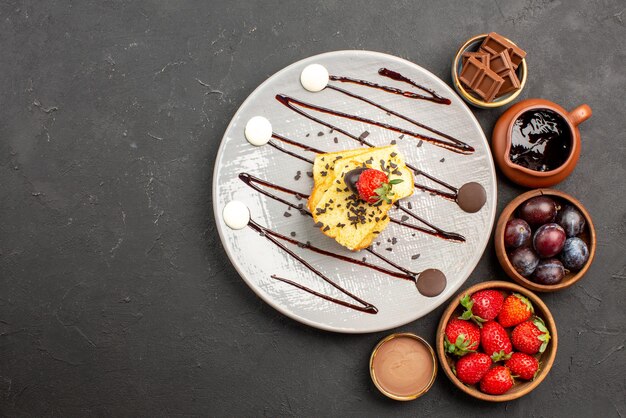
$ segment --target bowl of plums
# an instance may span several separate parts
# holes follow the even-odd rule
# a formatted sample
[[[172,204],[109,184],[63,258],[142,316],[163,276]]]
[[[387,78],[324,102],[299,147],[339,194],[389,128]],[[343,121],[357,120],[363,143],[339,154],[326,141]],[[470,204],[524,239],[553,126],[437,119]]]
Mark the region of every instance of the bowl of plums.
[[[493,402],[510,401],[521,397],[532,391],[545,379],[555,360],[558,343],[557,331],[554,319],[546,305],[534,293],[515,283],[500,281],[487,281],[471,287],[455,297],[442,316],[439,324],[436,345],[441,368],[453,384],[463,392],[477,399]]]
[[[512,200],[504,209],[498,221],[495,234],[495,243],[497,258],[507,275],[526,288],[540,292],[552,292],[571,286],[583,277],[593,261],[596,247],[596,238],[595,231],[590,215],[580,202],[566,193],[550,189],[536,189],[525,193]]]

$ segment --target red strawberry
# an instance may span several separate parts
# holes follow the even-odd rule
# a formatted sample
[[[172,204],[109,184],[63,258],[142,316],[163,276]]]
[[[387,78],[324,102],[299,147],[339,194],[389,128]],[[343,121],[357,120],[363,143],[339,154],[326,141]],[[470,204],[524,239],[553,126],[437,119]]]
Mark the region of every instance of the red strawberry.
[[[516,350],[531,355],[539,352],[543,353],[545,350],[550,339],[550,334],[541,318],[536,317],[531,320],[521,323],[514,328],[511,335],[512,343]]]
[[[483,290],[477,292],[470,296],[466,294],[461,300],[461,305],[467,309],[460,318],[464,319],[472,319],[478,322],[478,323],[493,320],[497,317],[503,305],[504,297],[501,292],[494,290]]]
[[[393,195],[392,186],[404,181],[401,179],[394,179],[390,181],[385,173],[379,170],[367,168],[359,168],[349,171],[344,177],[344,181],[351,191],[359,195],[360,199],[371,204],[376,204],[384,202],[389,204],[393,202],[389,197]]]
[[[534,308],[529,300],[523,296],[517,293],[513,293],[504,300],[503,306],[498,316],[498,322],[505,328],[517,325],[529,319],[534,312]]]
[[[491,367],[492,363],[491,358],[487,355],[483,353],[469,353],[458,360],[455,365],[455,372],[460,381],[466,384],[474,384],[478,383]]]
[[[512,354],[510,359],[506,361],[505,365],[515,376],[520,378],[524,380],[531,380],[535,377],[538,372],[539,364],[538,360],[534,357],[524,353],[518,352]]]
[[[514,380],[509,370],[504,366],[496,366],[487,372],[480,382],[480,387],[481,391],[488,394],[497,395],[505,393],[513,386]]]
[[[469,321],[462,320],[457,318],[453,318],[448,323],[445,330],[445,338],[444,345],[447,352],[461,356],[466,354],[469,352],[475,352],[478,348],[480,344],[480,330],[477,325]]]
[[[489,321],[482,326],[481,333],[481,343],[486,354],[490,356],[494,362],[508,359],[512,350],[512,345],[508,335],[507,334],[505,329],[498,323],[494,321]]]

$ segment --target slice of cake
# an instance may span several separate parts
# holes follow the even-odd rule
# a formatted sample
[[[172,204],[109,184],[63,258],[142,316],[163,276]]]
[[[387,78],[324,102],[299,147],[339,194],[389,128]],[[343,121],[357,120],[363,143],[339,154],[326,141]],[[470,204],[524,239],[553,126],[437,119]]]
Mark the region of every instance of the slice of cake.
[[[412,174],[405,164],[395,145],[375,148],[352,150],[318,155],[315,160],[314,169],[314,188],[308,201],[308,207],[316,223],[321,229],[323,233],[333,238],[342,245],[355,251],[368,247],[389,222],[387,213],[395,201],[411,195],[414,187]]]

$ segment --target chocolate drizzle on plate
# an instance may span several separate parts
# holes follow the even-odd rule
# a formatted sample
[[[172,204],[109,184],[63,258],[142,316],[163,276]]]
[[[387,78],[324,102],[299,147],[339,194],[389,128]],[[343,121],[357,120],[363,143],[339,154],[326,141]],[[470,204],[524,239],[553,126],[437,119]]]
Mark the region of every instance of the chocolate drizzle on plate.
[[[348,291],[322,273],[301,257],[281,243],[275,236],[276,233],[258,224],[251,219],[247,225],[262,235],[295,259],[316,275],[339,291],[358,303],[357,305],[347,302],[325,295],[318,293],[311,289],[287,279],[281,278],[275,275],[270,276],[273,278],[295,286],[308,292],[337,304],[362,312],[371,314],[375,314],[379,311],[375,306],[367,302]],[[287,237],[281,236],[290,241],[292,240]]]
[[[452,104],[450,100],[441,96],[433,90],[426,87],[418,84],[412,80],[395,71],[384,68],[378,70],[379,75],[390,78],[394,80],[404,82],[414,86],[415,87],[428,93],[432,96],[432,101],[443,104],[447,105]]]
[[[366,313],[373,314],[378,314],[378,309],[373,305],[369,304],[362,306],[357,305],[323,294],[314,290],[289,279],[284,278],[274,274],[270,276],[271,278],[288,284],[323,299],[342,306],[355,310]]]
[[[270,235],[276,238],[290,243],[300,248],[306,249],[319,254],[357,265],[377,271],[392,277],[411,281],[415,281],[415,277],[419,275],[419,272],[413,272],[400,266],[393,265],[402,272],[393,271],[379,266],[343,255],[334,253],[315,246],[308,242],[303,242],[279,233],[258,224],[253,221],[249,221],[258,228],[263,230],[264,235]],[[389,260],[382,258],[383,261],[389,263]]]
[[[304,208],[304,204],[295,204],[284,199],[260,187],[260,185],[294,196],[299,200],[308,199],[309,195],[275,184],[246,173],[240,173],[239,177],[244,183],[258,192],[272,199],[298,210],[305,215],[311,216],[310,212]],[[430,229],[409,223],[404,218],[398,219],[390,216],[391,222],[414,230],[444,239],[459,242],[466,242],[465,237],[457,233],[445,231],[425,220],[396,202],[394,206],[416,220],[428,226]]]
[[[397,268],[408,273],[398,273],[367,262],[338,254],[332,253],[314,246],[309,243],[304,243],[274,231],[250,220],[248,226],[259,233],[299,262],[309,270],[342,293],[352,299],[359,304],[348,302],[323,294],[292,280],[281,277],[275,274],[271,275],[272,279],[278,280],[333,303],[358,311],[370,314],[378,314],[378,309],[372,304],[358,297],[342,287],[283,244],[279,240],[285,241],[311,251],[378,271],[394,277],[410,281],[416,285],[418,291],[425,296],[432,297],[439,295],[445,289],[446,283],[445,275],[441,271],[434,269],[427,269],[420,273],[414,273],[389,261],[384,257],[370,249],[367,250],[377,257],[393,265]]]
[[[310,103],[282,94],[277,94],[275,97],[279,102],[295,112],[309,119],[349,136],[345,131],[322,120],[300,109],[305,108],[319,112],[380,127],[395,132],[413,137],[457,153],[466,154],[470,154],[475,151],[473,147],[460,141],[456,142],[451,142],[425,135],[399,127],[382,122],[355,115],[350,114],[328,108]],[[412,120],[407,117],[405,120]],[[361,98],[368,101],[369,99]],[[335,86],[334,89],[339,89]],[[353,97],[357,96],[350,94]]]
[[[444,98],[432,90],[417,84],[404,76],[394,71],[382,67],[379,71],[380,75],[386,76],[398,81],[402,81],[410,84],[429,93],[429,97],[421,94],[412,92],[405,91],[392,87],[380,85],[369,81],[339,76],[330,75],[330,80],[351,83],[382,90],[389,93],[401,95],[407,98],[426,100],[448,105],[451,103],[449,99]],[[472,147],[465,143],[447,134],[429,126],[419,122],[407,116],[388,108],[369,99],[333,85],[330,84],[326,87],[375,107],[389,114],[393,115],[421,128],[429,131],[446,139],[466,153],[470,153],[474,151]]]
[[[377,71],[379,75],[393,79],[393,80],[407,83],[429,94],[427,95],[409,91],[402,90],[397,88],[378,84],[365,80],[355,79],[350,77],[329,75],[329,80],[336,81],[356,84],[382,90],[389,93],[400,95],[407,98],[414,99],[424,100],[446,105],[451,104],[450,100],[441,96],[434,91],[418,84],[397,72],[384,68],[382,68]]]

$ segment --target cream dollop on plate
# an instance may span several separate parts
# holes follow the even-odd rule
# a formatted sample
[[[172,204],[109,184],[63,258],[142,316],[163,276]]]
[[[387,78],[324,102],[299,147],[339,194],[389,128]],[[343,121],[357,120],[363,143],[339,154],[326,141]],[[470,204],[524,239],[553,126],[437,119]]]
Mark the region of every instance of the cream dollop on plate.
[[[302,72],[300,77],[300,81],[303,87],[307,90],[311,92],[318,92],[324,89],[327,85],[329,81],[329,74],[326,68],[319,64],[310,64],[304,68]]]
[[[270,122],[267,118],[260,116],[253,116],[247,123],[245,127],[245,137],[252,145],[259,146],[265,145],[270,139],[272,135],[272,126]]]
[[[247,226],[250,219],[250,213],[248,207],[241,201],[234,200],[229,202],[224,206],[222,214],[225,224],[232,229],[237,230],[242,229]]]

